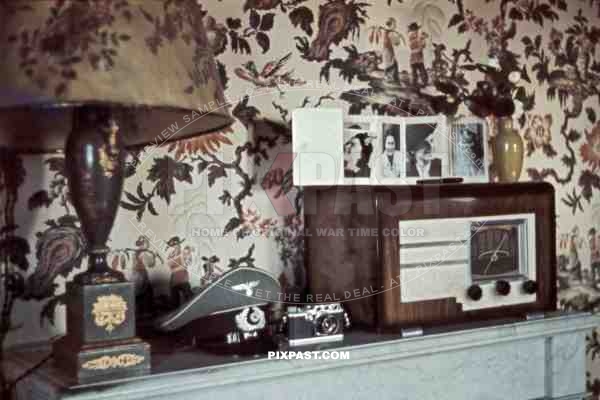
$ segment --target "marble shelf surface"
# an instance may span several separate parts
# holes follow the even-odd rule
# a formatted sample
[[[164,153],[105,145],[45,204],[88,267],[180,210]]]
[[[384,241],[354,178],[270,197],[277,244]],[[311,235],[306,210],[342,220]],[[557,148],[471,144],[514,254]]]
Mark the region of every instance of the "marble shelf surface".
[[[516,322],[498,320],[492,324],[463,325],[426,330],[422,337],[401,338],[398,334],[379,334],[356,330],[346,333],[344,342],[291,349],[296,351],[315,350],[348,350],[350,360],[269,360],[265,354],[247,356],[217,355],[191,347],[175,347],[163,338],[153,341],[152,372],[146,376],[78,386],[50,360],[20,381],[17,390],[19,400],[55,400],[59,399],[96,400],[131,399],[191,400],[231,398],[256,399],[283,397],[290,399],[310,399],[319,397],[353,399],[380,399],[459,400],[581,399],[585,390],[585,335],[600,324],[600,316],[584,313],[554,313],[538,319]],[[48,354],[47,347],[14,351],[8,359],[12,373],[17,377]]]

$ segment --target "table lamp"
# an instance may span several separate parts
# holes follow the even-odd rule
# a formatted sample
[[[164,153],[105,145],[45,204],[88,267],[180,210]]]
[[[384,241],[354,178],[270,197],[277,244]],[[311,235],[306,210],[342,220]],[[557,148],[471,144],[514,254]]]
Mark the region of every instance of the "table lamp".
[[[133,285],[123,275],[108,266],[106,259],[109,250],[106,244],[119,205],[124,178],[125,149],[130,147],[157,146],[169,140],[181,139],[221,129],[233,123],[227,109],[202,21],[204,12],[195,0],[14,0],[0,5],[0,145],[25,153],[64,150],[70,197],[79,218],[87,246],[88,268],[67,284],[67,335],[54,344],[54,356],[60,368],[72,372],[79,382],[133,375],[148,371],[150,358],[149,346],[135,336],[135,301]]]

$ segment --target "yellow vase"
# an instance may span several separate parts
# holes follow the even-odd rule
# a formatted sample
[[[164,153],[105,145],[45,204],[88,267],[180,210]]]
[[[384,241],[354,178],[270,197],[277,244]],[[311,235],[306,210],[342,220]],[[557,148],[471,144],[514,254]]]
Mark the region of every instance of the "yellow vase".
[[[520,177],[523,165],[524,150],[523,141],[517,130],[513,128],[513,122],[511,117],[500,118],[498,125],[498,133],[493,140],[493,155],[495,168],[500,182],[517,182]]]

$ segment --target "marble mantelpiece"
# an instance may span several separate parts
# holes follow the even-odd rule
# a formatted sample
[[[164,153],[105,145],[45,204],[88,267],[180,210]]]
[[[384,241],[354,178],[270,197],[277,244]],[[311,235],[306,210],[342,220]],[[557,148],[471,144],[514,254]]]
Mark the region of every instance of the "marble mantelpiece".
[[[18,384],[18,400],[62,399],[91,400],[142,399],[146,400],[261,399],[271,398],[304,399],[324,398],[422,400],[480,400],[581,399],[585,394],[585,335],[600,324],[600,317],[586,313],[564,314],[558,313],[541,319],[461,330],[446,330],[426,331],[423,337],[400,338],[396,335],[378,335],[362,332],[350,332],[342,344],[322,346],[322,350],[349,350],[350,360],[268,360],[265,356],[242,358],[215,356],[190,348],[169,354],[153,354],[152,374],[145,377],[78,387],[61,375],[51,361]],[[16,355],[12,359],[14,370],[26,369],[25,361],[33,358]]]

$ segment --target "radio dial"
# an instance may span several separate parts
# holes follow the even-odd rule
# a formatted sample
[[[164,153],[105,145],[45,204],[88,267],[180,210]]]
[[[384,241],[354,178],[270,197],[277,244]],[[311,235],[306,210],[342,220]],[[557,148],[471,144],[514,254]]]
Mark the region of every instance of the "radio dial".
[[[480,300],[482,296],[482,290],[480,286],[476,284],[473,284],[468,288],[467,293],[468,297],[473,300],[476,301]]]
[[[535,294],[537,291],[538,286],[536,281],[532,280],[526,280],[522,285],[523,291],[528,294]]]
[[[500,295],[505,296],[509,294],[511,289],[511,286],[509,282],[505,280],[498,280],[496,283],[496,292]]]

